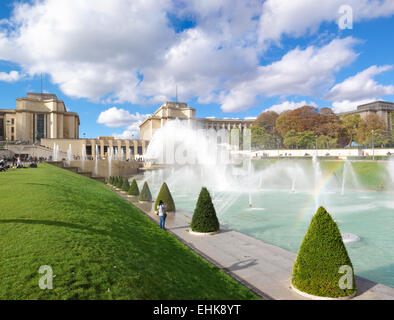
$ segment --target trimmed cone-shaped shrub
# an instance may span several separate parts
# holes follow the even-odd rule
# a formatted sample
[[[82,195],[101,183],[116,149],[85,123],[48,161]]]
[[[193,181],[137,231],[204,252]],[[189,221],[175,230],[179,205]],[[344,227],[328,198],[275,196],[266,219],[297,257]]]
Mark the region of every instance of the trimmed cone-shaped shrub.
[[[155,211],[157,211],[157,207],[159,203],[160,200],[162,200],[167,208],[167,212],[175,212],[175,204],[169,189],[166,183],[164,182],[161,187],[158,195],[155,202]]]
[[[113,178],[111,175],[108,180],[108,184],[112,185],[113,183]]]
[[[115,186],[117,185],[118,181],[118,177],[115,176],[113,177],[113,181],[112,185]]]
[[[198,232],[214,232],[219,231],[219,223],[213,203],[210,195],[207,188],[203,187],[201,190],[192,219],[191,226],[191,230]]]
[[[351,295],[357,290],[354,275],[354,270],[337,225],[325,208],[320,207],[312,219],[307,232],[304,237],[295,262],[293,268],[292,283],[294,287],[303,292],[316,296],[337,298]],[[342,285],[340,285],[340,279],[349,274],[339,269],[343,266],[349,266],[352,273],[350,279],[353,279],[352,285],[352,289],[343,288],[343,281],[341,281]],[[345,284],[350,284],[350,282],[345,281]]]
[[[140,193],[139,190],[137,183],[135,179],[133,179],[131,183],[128,191],[128,195],[137,196],[139,196]]]
[[[147,182],[145,181],[142,189],[139,195],[139,201],[152,201],[152,196]]]
[[[122,186],[122,191],[128,192],[128,191],[130,187],[130,185],[127,178],[124,178]]]
[[[119,176],[118,179],[116,186],[118,189],[121,189],[123,184],[123,178]]]

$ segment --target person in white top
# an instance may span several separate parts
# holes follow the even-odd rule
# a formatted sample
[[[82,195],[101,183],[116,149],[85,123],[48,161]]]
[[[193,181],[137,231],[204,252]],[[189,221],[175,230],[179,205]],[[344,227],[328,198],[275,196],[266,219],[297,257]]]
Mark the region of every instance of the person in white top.
[[[167,215],[166,212],[166,207],[162,200],[159,201],[158,210],[158,214],[160,219],[160,223],[159,224],[161,229],[165,229],[165,220]]]

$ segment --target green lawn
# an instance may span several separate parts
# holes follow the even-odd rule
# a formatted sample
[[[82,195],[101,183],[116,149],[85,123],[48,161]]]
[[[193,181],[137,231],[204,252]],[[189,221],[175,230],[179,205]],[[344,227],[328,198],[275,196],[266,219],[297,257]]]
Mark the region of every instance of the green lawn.
[[[217,268],[204,260],[154,223],[130,204],[101,183],[43,163],[38,169],[19,169],[0,174],[0,299],[253,299],[257,298],[254,294]],[[38,285],[41,276],[38,272],[40,265],[50,265],[55,276],[52,290],[41,290]]]
[[[385,190],[390,184],[385,167],[384,162],[362,161],[352,161],[351,164],[358,181],[361,187],[372,190]],[[255,169],[264,169],[278,161],[292,165],[296,162],[306,169],[308,170],[312,170],[312,161],[307,159],[291,159],[293,160],[285,159],[278,160],[270,159],[266,159],[262,160],[255,160],[253,161]],[[326,160],[320,162],[320,166],[323,174],[329,176],[334,174],[340,183],[342,180],[344,161],[324,161]]]

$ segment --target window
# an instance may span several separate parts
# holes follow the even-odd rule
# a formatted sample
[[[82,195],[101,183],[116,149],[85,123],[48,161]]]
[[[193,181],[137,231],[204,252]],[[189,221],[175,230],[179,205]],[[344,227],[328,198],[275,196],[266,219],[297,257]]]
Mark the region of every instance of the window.
[[[15,122],[14,119],[14,118],[12,118],[11,123],[13,126]]]
[[[3,140],[4,140],[4,118],[0,118],[0,141]]]
[[[14,127],[11,127],[11,133],[14,133]]]
[[[45,137],[44,133],[44,114],[38,114],[37,117],[37,137],[40,141],[40,139]]]
[[[11,141],[14,141],[14,136],[12,134],[11,139]]]

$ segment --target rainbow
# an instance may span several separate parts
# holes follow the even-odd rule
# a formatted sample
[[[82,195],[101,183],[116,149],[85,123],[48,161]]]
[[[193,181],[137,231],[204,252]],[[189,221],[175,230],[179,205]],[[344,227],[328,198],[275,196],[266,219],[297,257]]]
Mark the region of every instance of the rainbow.
[[[328,170],[323,171],[323,177],[317,186],[315,192],[310,197],[298,214],[296,222],[296,227],[299,227],[302,223],[306,222],[306,218],[311,218],[314,214],[317,208],[315,206],[315,198],[317,194],[319,196],[330,182],[333,181],[335,172],[337,172],[340,167],[343,167],[343,162],[338,161],[335,166],[333,166]],[[318,206],[322,205],[319,202]]]

